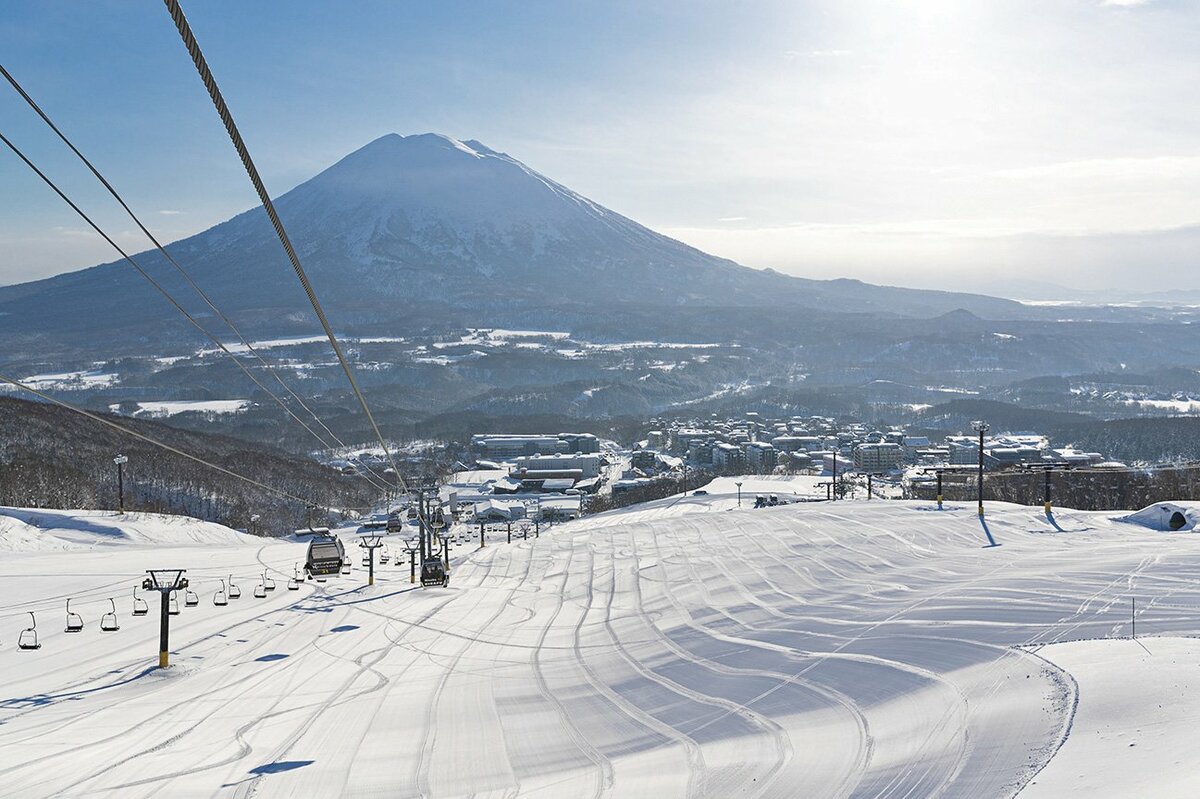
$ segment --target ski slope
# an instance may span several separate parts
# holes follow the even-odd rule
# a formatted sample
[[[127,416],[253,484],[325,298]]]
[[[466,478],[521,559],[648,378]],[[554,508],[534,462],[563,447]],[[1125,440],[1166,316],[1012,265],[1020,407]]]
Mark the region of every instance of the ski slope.
[[[406,563],[379,567],[376,586],[368,589],[353,542],[354,574],[288,592],[283,584],[305,545],[253,538],[199,522],[156,516],[0,510],[0,754],[0,786],[11,796],[181,797],[410,796],[673,797],[1010,796],[1024,788],[1047,797],[1072,781],[1070,756],[1087,709],[1141,673],[1131,665],[1088,696],[1070,670],[1083,667],[1052,642],[1127,636],[1130,595],[1138,595],[1138,636],[1190,635],[1200,630],[1200,538],[1120,521],[1117,514],[1060,512],[1051,523],[1036,509],[991,505],[986,523],[1001,546],[988,548],[973,507],[874,500],[750,509],[745,494],[792,489],[752,487],[747,477],[740,511],[732,482],[717,481],[701,496],[676,497],[560,525],[531,540],[457,548],[450,588],[411,587]],[[185,567],[203,602],[172,619],[172,669],[157,670],[157,608],[147,617],[131,618],[132,586],[151,568]],[[232,573],[244,596],[221,609],[211,605],[217,580]],[[14,643],[34,609],[44,648],[20,653]],[[110,595],[117,599],[121,631],[101,634],[96,627]],[[63,633],[67,596],[88,625],[79,635]],[[279,583],[266,600],[250,596],[263,569]],[[1085,747],[1077,763],[1097,760]]]

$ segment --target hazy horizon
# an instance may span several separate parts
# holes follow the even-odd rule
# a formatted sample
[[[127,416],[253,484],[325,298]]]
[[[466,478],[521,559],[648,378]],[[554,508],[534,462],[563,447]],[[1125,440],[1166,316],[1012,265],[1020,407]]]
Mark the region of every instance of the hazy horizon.
[[[1060,4],[919,2],[765,3],[747,7],[652,5],[469,4],[414,13],[385,3],[330,7],[312,2],[250,7],[222,0],[186,8],[273,195],[281,194],[381,134],[434,131],[482,141],[621,214],[715,255],[799,276],[978,292],[1017,298],[1051,298],[1063,292],[1198,290],[1191,255],[1200,239],[1200,118],[1189,98],[1200,68],[1193,46],[1200,8],[1166,0],[1082,0]],[[163,240],[179,240],[255,205],[242,171],[162,8],[103,2],[84,6],[19,2],[0,21],[4,64],[107,175]],[[0,159],[0,284],[24,282],[113,260],[115,255],[7,151]],[[4,131],[134,252],[149,246],[7,85],[0,101]]]

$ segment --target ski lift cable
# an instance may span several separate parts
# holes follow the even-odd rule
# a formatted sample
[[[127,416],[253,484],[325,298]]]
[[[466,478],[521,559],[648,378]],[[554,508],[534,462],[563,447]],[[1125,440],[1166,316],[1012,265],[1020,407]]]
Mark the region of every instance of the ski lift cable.
[[[283,379],[277,371],[248,340],[232,320],[220,310],[208,295],[195,281],[190,274],[166,249],[98,169],[62,131],[4,66],[0,63],[0,73],[31,108],[59,138],[80,160],[112,196],[141,231],[221,321],[225,323],[250,354],[260,362],[282,387],[338,445],[345,449],[349,448]],[[367,465],[367,470],[385,484],[386,480]],[[327,446],[325,441],[317,437],[323,446]]]
[[[189,312],[156,280],[101,228],[35,164],[6,136],[0,131],[0,140],[13,152],[44,182],[111,246],[178,311],[198,330],[223,351],[253,383],[274,399],[291,417],[325,446],[329,445],[312,428],[295,414],[280,398],[253,375],[241,360],[236,357],[226,346],[210,332]],[[372,483],[377,489],[382,487],[377,484]]]
[[[58,405],[125,434],[208,467],[229,476],[255,486],[273,494],[308,505],[309,500],[274,487],[238,473],[180,449],[128,428],[102,416],[38,390],[16,379],[0,373],[0,382],[7,383],[54,404]]]
[[[178,0],[163,0],[190,55],[200,77],[256,191],[296,274],[309,299],[314,311],[349,382],[389,462],[401,490],[408,491],[405,482],[345,356],[328,319],[285,229],[208,65],[201,49],[193,34]]]

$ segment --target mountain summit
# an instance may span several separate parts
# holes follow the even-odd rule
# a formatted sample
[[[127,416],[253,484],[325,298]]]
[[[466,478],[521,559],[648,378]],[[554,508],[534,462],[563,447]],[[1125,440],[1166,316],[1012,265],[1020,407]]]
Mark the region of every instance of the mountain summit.
[[[1023,305],[981,296],[872,286],[855,281],[813,281],[747,268],[663,236],[566,188],[515,159],[474,140],[461,141],[440,134],[388,135],[373,141],[277,199],[275,204],[331,317],[342,329],[390,327],[408,322],[511,323],[515,314],[561,312],[560,319],[617,307],[764,306],[928,317],[962,308],[989,318],[1024,316]],[[171,252],[223,309],[260,334],[306,324],[306,303],[263,209],[256,208],[170,246]],[[123,262],[115,262],[37,282],[0,288],[0,332],[41,338],[47,334],[46,318],[56,318],[55,334],[69,338],[101,330],[157,337],[178,320],[171,308]],[[205,310],[157,252],[134,256],[187,306],[201,315]]]

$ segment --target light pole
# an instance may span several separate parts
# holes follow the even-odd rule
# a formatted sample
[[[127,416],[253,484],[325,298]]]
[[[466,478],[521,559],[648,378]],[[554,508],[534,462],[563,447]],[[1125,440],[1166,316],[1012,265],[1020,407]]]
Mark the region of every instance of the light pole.
[[[979,434],[978,465],[978,485],[977,489],[978,505],[978,517],[984,518],[983,490],[984,468],[984,440],[986,432],[989,430],[989,426],[985,421],[977,420],[972,423],[972,428]]]
[[[128,462],[128,458],[122,454],[118,454],[113,460],[118,468],[118,513],[124,515],[123,490],[123,465]]]
[[[737,490],[737,499],[738,507],[741,508],[742,506],[741,490],[743,482],[739,481],[735,483]]]

